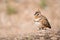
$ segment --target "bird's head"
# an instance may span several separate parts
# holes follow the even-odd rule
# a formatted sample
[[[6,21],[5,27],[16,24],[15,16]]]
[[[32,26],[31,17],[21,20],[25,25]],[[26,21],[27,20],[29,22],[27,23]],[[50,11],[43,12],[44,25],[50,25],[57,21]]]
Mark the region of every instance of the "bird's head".
[[[40,11],[36,11],[34,15],[35,19],[39,18],[41,16],[41,12]]]

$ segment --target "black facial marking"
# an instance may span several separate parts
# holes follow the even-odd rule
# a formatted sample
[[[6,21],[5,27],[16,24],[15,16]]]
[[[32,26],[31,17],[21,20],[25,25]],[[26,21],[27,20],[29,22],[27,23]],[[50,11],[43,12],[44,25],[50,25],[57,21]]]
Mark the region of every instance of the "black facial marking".
[[[38,13],[37,16],[39,15]]]
[[[35,12],[34,16],[35,15],[37,15],[35,14],[40,15],[38,13],[40,12]]]

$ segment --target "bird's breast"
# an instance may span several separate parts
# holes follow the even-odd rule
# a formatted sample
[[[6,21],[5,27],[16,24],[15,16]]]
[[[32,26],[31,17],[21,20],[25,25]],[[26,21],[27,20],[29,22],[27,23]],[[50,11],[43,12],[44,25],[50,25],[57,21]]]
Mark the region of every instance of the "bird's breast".
[[[34,24],[37,26],[41,26],[42,24],[40,20],[40,18],[36,18],[38,19],[34,19]]]
[[[42,25],[41,22],[35,22],[36,27],[37,26],[41,26]]]

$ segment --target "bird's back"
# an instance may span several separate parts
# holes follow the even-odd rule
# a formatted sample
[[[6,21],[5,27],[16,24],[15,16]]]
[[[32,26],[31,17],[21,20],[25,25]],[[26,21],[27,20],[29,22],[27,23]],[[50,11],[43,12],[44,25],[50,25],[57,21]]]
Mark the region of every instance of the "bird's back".
[[[51,28],[51,27],[46,17],[42,15],[41,15],[39,20],[42,24],[45,28],[46,27]]]

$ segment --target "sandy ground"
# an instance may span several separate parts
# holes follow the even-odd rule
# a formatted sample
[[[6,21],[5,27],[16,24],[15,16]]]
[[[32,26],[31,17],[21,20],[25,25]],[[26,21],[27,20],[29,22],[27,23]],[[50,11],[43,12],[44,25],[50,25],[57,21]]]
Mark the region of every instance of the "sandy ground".
[[[21,34],[35,33],[38,31],[38,28],[35,26],[33,21],[34,17],[33,16],[35,12],[39,9],[40,9],[43,15],[46,16],[50,23],[52,28],[51,31],[52,29],[51,33],[53,30],[53,33],[57,33],[59,31],[60,27],[60,14],[59,16],[60,12],[60,0],[46,0],[47,2],[47,7],[44,9],[40,8],[40,6],[36,4],[39,4],[39,0],[30,0],[26,1],[28,0],[24,0],[17,3],[12,1],[11,0],[10,5],[11,5],[15,8],[16,8],[17,11],[18,9],[18,13],[13,15],[8,15],[6,14],[6,10],[7,6],[6,8],[7,4],[3,1],[3,3],[1,0],[0,5],[0,34],[2,38],[4,36],[5,37],[13,35],[19,35],[17,34],[21,35],[19,34],[23,35]]]

